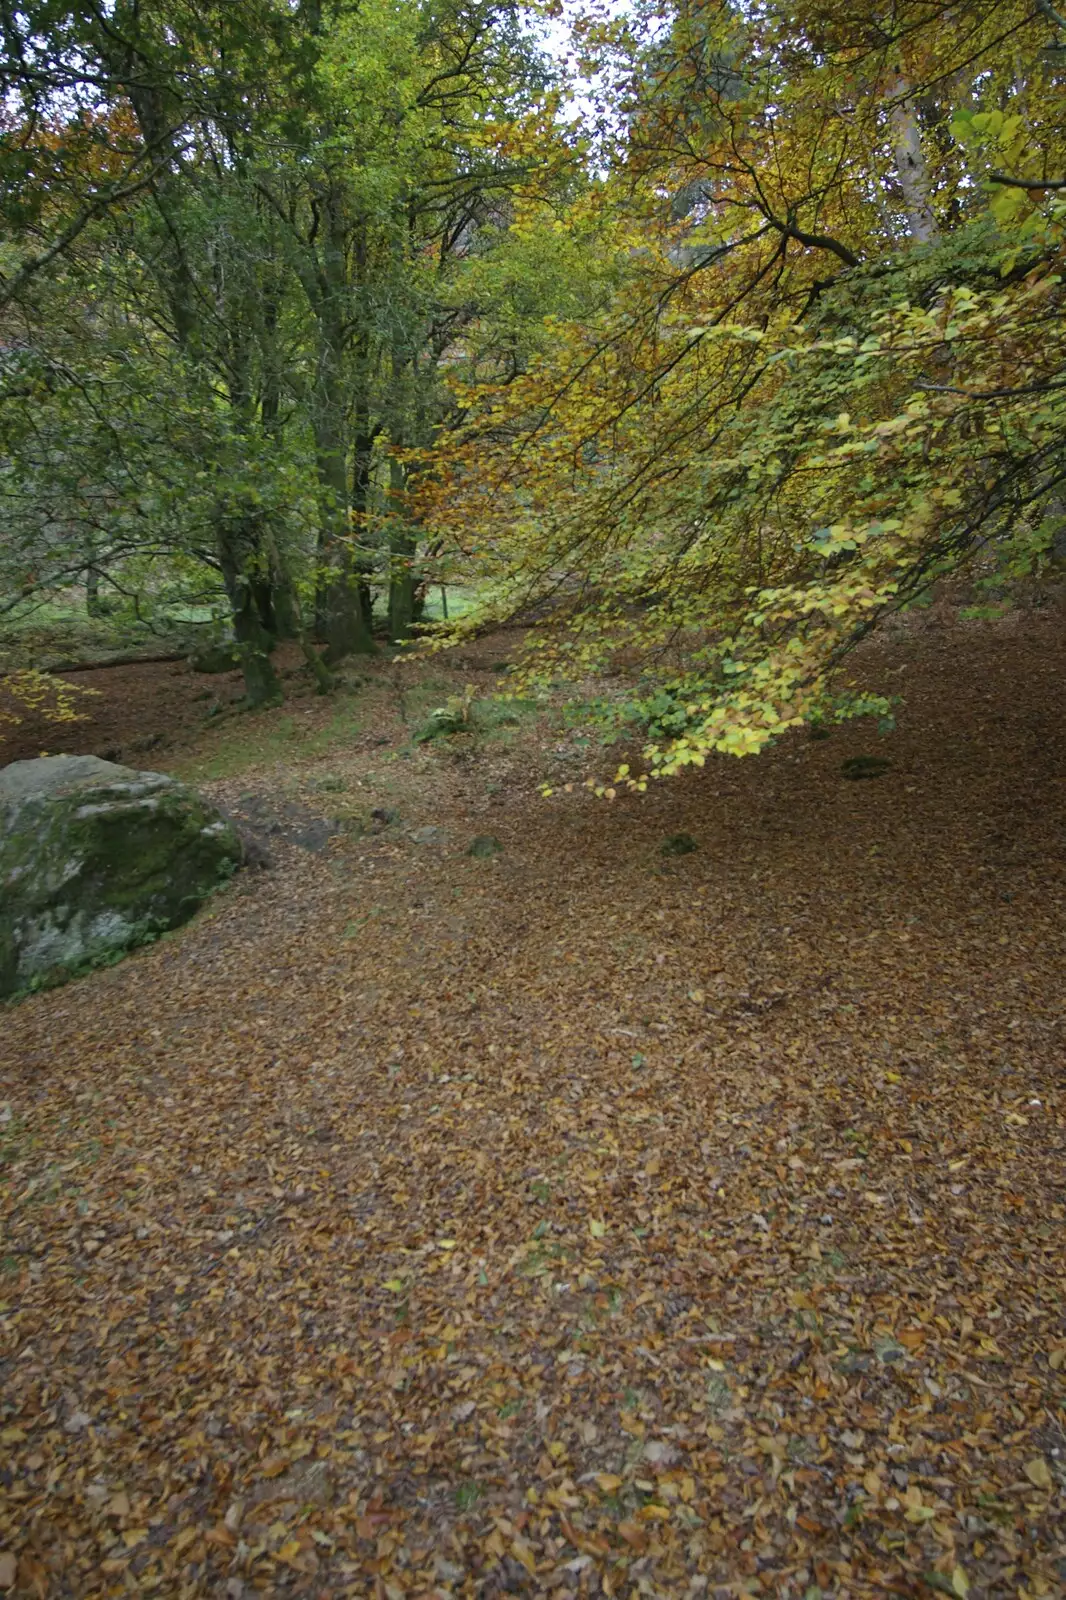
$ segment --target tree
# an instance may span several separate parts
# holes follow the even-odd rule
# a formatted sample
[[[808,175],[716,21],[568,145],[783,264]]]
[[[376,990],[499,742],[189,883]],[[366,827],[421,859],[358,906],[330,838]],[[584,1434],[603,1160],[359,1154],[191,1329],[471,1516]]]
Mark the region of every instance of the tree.
[[[428,441],[437,425],[437,365],[463,308],[454,277],[483,246],[478,232],[501,232],[500,201],[555,162],[557,140],[537,155],[528,130],[520,157],[512,111],[536,122],[545,76],[538,53],[510,7],[451,0],[432,6],[241,0],[236,6],[124,3],[61,10],[43,1],[4,14],[10,45],[7,87],[19,101],[0,159],[11,174],[4,403],[9,501],[18,510],[7,563],[12,604],[30,591],[88,572],[92,582],[135,556],[201,560],[224,583],[251,704],[269,703],[281,692],[268,652],[279,630],[301,634],[309,664],[326,681],[303,621],[300,587],[317,587],[330,658],[371,647],[371,584],[386,577],[394,636],[409,633],[414,614],[414,524],[400,512],[407,470],[400,453]],[[392,451],[387,495],[376,453],[387,440]],[[387,502],[388,555],[374,544]]]
[[[605,226],[628,256],[627,278],[605,314],[558,328],[551,346],[520,380],[465,391],[468,425],[443,454],[424,515],[462,549],[476,537],[487,599],[462,627],[523,613],[535,619],[528,676],[604,669],[622,655],[644,667],[641,693],[614,712],[645,730],[648,770],[667,774],[717,751],[750,754],[799,723],[889,709],[884,700],[841,684],[840,667],[868,631],[944,574],[993,555],[1013,571],[1040,563],[1052,543],[1066,458],[1061,287],[1057,272],[1063,241],[1062,21],[1049,6],[904,3],[857,12],[827,0],[797,21],[785,7],[681,6],[643,43],[615,24],[592,31],[625,93],[622,155],[593,200]]]

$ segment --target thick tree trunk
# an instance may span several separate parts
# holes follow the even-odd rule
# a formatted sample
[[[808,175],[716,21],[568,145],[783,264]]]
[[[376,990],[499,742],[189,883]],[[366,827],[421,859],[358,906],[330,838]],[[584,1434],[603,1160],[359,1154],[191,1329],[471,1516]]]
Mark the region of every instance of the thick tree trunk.
[[[296,639],[299,634],[299,625],[297,617],[297,604],[292,583],[287,573],[275,568],[272,575],[272,593],[275,637],[282,641]]]
[[[318,620],[327,648],[327,660],[332,663],[350,654],[371,653],[375,648],[365,613],[361,592],[362,579],[352,542],[343,443],[332,428],[323,423],[316,431],[318,468],[325,506],[320,542],[320,556],[325,572],[320,588],[321,613]]]
[[[245,533],[223,525],[218,532],[218,547],[224,582],[230,602],[235,640],[244,678],[247,702],[253,708],[282,702],[283,692],[269,655],[273,640],[263,625],[256,597],[256,582],[246,571],[247,554]]]
[[[343,357],[343,332],[331,316],[319,315],[318,323],[320,344],[318,381],[314,398],[314,426],[318,475],[324,503],[319,546],[320,561],[324,570],[316,610],[316,622],[327,645],[327,660],[333,663],[352,653],[371,653],[375,649],[361,591],[364,582],[353,543],[347,469],[344,396],[341,372]]]

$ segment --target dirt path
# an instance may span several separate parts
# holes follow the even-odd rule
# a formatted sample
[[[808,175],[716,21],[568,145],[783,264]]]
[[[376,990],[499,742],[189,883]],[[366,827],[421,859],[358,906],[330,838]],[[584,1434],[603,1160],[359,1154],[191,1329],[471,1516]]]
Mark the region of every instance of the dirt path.
[[[1062,617],[1042,614],[1018,625],[896,642],[886,657],[909,699],[900,733],[885,747],[859,729],[714,770],[609,808],[581,793],[536,799],[535,780],[576,766],[564,739],[452,761],[427,751],[409,758],[403,820],[316,856],[280,844],[274,871],[246,876],[206,917],[120,966],[0,1014],[0,1100],[6,1100],[0,1538],[29,1594],[162,1596],[865,1595],[1056,1596],[1066,1591],[1066,959]],[[841,760],[872,749],[894,763],[878,781],[845,782]],[[370,745],[329,754],[330,781],[364,782]],[[699,849],[673,860],[658,853],[664,837],[686,831]],[[504,846],[492,860],[463,853],[481,832]],[[321,761],[299,775],[306,795],[322,775]]]

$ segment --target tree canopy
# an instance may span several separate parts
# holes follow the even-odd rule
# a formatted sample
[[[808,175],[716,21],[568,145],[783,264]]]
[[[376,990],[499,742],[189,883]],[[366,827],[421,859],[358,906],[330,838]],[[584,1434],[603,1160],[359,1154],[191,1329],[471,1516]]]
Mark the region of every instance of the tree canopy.
[[[482,610],[463,625],[520,613],[537,616],[528,676],[587,675],[620,660],[643,669],[643,692],[619,711],[645,730],[648,771],[671,773],[717,750],[745,755],[800,722],[889,709],[886,701],[842,682],[840,666],[872,627],[945,575],[982,561],[1018,574],[1049,559],[1061,524],[1064,437],[1061,261],[1066,200],[1062,118],[1066,24],[1049,5],[901,3],[879,8],[694,5],[586,27],[590,61],[614,97],[616,124],[608,168],[569,214],[568,227],[594,227],[625,260],[624,281],[600,315],[555,324],[551,342],[518,380],[461,389],[466,418],[444,448],[430,512],[494,580]]]
[[[66,583],[136,592],[140,603],[223,594],[253,704],[279,696],[271,641],[295,635],[324,689],[332,662],[416,630],[427,575],[456,573],[477,591],[459,633],[515,616],[532,623],[525,678],[588,677],[624,661],[640,681],[609,713],[644,736],[644,770],[619,774],[635,786],[723,751],[746,755],[801,723],[891,710],[881,693],[843,674],[854,646],[948,573],[1037,571],[1061,549],[1064,437],[1061,257],[1066,206],[1066,21],[1048,0],[895,0],[882,6],[687,3],[594,10],[568,19],[586,86],[567,117],[568,64],[546,52],[534,13],[492,0],[321,1],[57,6],[3,7],[1,504],[0,607],[15,608]]]

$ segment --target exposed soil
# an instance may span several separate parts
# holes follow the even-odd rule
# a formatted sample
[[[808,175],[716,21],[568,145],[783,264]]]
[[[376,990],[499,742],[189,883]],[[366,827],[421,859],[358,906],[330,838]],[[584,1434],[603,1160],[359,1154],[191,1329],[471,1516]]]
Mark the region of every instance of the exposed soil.
[[[608,806],[579,787],[589,760],[573,736],[547,724],[411,748],[395,667],[371,667],[356,733],[295,764],[284,756],[211,786],[223,802],[251,792],[351,824],[316,854],[278,837],[273,870],[246,875],[192,925],[110,969],[0,1013],[0,1095],[4,1116],[0,1545],[27,1594],[168,1596],[835,1595],[1055,1596],[1066,1592],[1066,709],[1061,691],[1065,616],[1054,609],[987,625],[907,631],[869,653],[876,680],[906,696],[898,732],[885,742],[862,726],[700,772]],[[122,745],[165,728],[175,743],[150,761],[186,770],[234,730],[330,726],[331,704],[314,699],[198,735],[183,674],[156,667],[143,699],[118,693],[108,734]],[[499,643],[441,675],[488,683]],[[842,765],[864,755],[890,760],[880,775],[849,782]],[[487,860],[465,853],[479,834],[503,845]],[[685,832],[698,848],[663,856],[663,841]],[[100,751],[100,723],[73,745]]]

